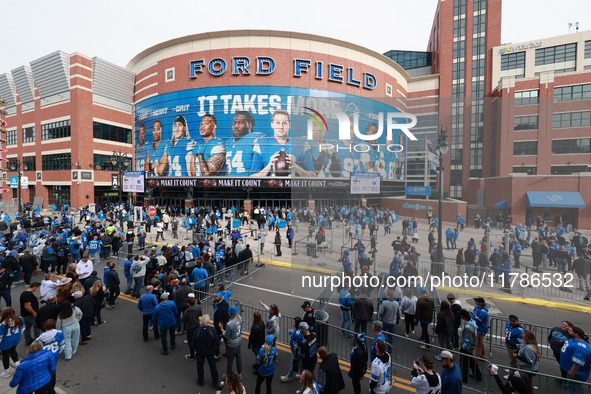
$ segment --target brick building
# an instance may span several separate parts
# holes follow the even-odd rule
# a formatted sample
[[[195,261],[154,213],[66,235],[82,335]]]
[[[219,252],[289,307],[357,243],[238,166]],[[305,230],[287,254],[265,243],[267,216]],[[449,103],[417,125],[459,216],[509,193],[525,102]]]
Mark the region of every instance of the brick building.
[[[131,130],[133,123],[131,102],[134,76],[127,70],[99,58],[90,58],[79,53],[69,54],[57,51],[4,74],[0,74],[0,97],[6,101],[6,140],[8,177],[18,175],[10,168],[16,168],[17,161],[22,163],[23,175],[29,178],[29,189],[22,189],[22,201],[33,203],[35,197],[43,197],[43,206],[55,205],[59,207],[66,205],[77,207],[91,203],[112,202],[117,201],[117,193],[111,190],[111,176],[113,168],[110,159],[113,151],[125,153],[131,157],[133,151]],[[5,190],[1,198],[6,201],[17,197],[17,189]]]

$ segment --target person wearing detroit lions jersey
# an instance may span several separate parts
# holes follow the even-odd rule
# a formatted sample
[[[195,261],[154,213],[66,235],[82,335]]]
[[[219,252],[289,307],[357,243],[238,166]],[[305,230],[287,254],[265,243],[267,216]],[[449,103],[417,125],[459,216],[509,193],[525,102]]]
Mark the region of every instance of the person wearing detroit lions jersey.
[[[395,152],[400,148],[398,146],[394,145],[392,140],[386,142],[386,147],[380,152],[381,156],[380,157],[384,159],[387,170],[385,173],[384,179],[391,180],[399,180],[397,172],[399,165],[399,152]],[[387,148],[390,147],[391,151]]]
[[[290,126],[290,117],[287,111],[283,110],[278,110],[273,113],[271,125],[274,131],[273,137],[261,137],[255,140],[252,167],[253,176],[270,176],[274,175],[274,165],[279,156],[280,152],[283,151],[287,154],[287,162],[291,172],[299,176],[310,177],[315,176],[313,163],[310,154],[309,150],[305,150],[304,144],[295,144],[289,136]]]
[[[390,355],[386,351],[386,344],[380,339],[376,343],[377,355],[371,364],[370,387],[370,393],[383,394],[389,393],[390,385],[391,361]]]
[[[146,136],[146,129],[145,124],[139,124],[138,137],[138,144],[135,152],[136,160],[135,171],[144,171],[145,169],[146,160],[147,156],[148,146],[145,142]]]
[[[200,143],[196,144],[192,152],[189,168],[189,176],[211,176],[224,175],[226,172],[226,150],[224,142],[220,139],[216,137],[217,120],[214,115],[207,114],[202,117],[200,125],[200,134],[204,141]]]
[[[178,115],[173,123],[173,131],[171,141],[167,146],[158,166],[158,171],[159,175],[176,176],[187,176],[190,161],[193,156],[192,153],[195,143],[191,138],[187,127],[187,123],[185,117]]]
[[[156,120],[153,124],[152,132],[152,136],[154,141],[152,146],[148,147],[146,156],[145,167],[144,171],[145,171],[147,176],[162,175],[158,173],[158,166],[163,155],[165,150],[165,144],[161,142],[162,132],[162,125],[160,121]]]
[[[253,131],[255,124],[255,118],[247,111],[238,111],[234,117],[232,126],[233,136],[233,140],[227,140],[226,149],[226,164],[228,176],[249,176],[251,173],[254,141],[265,134]]]
[[[330,143],[324,139],[325,131],[317,122],[312,122],[313,139],[306,142],[306,149],[308,149],[314,165],[314,171],[318,177],[340,177],[340,162],[334,148],[334,143]]]

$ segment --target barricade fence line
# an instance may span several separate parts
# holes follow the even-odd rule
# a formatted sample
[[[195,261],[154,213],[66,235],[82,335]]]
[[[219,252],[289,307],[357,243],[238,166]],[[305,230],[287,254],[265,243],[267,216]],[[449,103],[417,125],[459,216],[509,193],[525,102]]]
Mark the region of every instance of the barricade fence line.
[[[391,355],[392,370],[391,383],[396,381],[405,386],[410,386],[410,372],[413,368],[413,361],[425,354],[438,354],[444,350],[450,351],[454,355],[456,363],[460,366],[462,362],[477,363],[482,374],[481,382],[470,376],[468,383],[463,385],[465,390],[477,393],[495,393],[499,391],[495,381],[489,372],[491,364],[496,364],[499,368],[499,375],[504,375],[504,369],[516,370],[516,369],[495,363],[472,355],[464,354],[455,350],[443,348],[434,344],[430,344],[431,352],[420,349],[419,345],[425,345],[421,341],[394,334],[383,332]],[[350,352],[353,346],[353,337],[357,333],[327,323],[317,322],[317,335],[319,346],[326,346],[329,351],[336,353],[339,359],[346,363],[350,362]],[[264,322],[269,312],[260,307],[247,305],[234,300],[230,300],[230,305],[236,305],[240,312],[245,329],[250,330],[254,316],[254,312],[260,312]],[[542,392],[566,393],[566,389],[561,390],[555,386],[555,380],[563,380],[558,376],[535,372],[533,381],[534,385]],[[279,324],[280,329],[277,341],[289,346],[289,329],[293,328],[293,316],[281,314]],[[204,313],[213,311],[210,300],[211,296],[201,303]],[[566,379],[566,381],[582,384],[585,393],[591,394],[591,383],[577,381]],[[366,336],[366,344],[369,351],[374,337]],[[408,371],[408,376],[401,375],[401,371]],[[388,342],[391,336],[394,347]],[[404,351],[395,351],[399,348],[404,348]],[[528,373],[522,369],[520,373]],[[435,367],[440,372],[441,368]]]

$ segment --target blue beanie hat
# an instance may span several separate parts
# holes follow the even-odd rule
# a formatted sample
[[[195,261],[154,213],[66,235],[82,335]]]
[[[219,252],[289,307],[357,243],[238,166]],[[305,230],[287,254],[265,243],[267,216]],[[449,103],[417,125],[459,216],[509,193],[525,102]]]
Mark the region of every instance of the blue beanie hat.
[[[233,306],[229,307],[228,311],[231,316],[233,316],[237,315],[237,308],[236,306]]]
[[[271,334],[266,337],[266,343],[270,345],[272,344],[275,338],[273,334]]]

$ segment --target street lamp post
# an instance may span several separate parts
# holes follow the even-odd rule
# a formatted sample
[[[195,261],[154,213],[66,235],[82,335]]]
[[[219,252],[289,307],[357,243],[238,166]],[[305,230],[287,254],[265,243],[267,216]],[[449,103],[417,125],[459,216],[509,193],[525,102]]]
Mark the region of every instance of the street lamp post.
[[[16,161],[11,163],[9,167],[9,169],[13,172],[17,171],[18,185],[17,183],[18,193],[18,207],[19,217],[23,218],[22,217],[21,191],[21,181],[22,173],[21,169],[25,171],[28,170],[28,165],[22,161],[17,158]]]
[[[436,149],[439,158],[439,197],[438,220],[438,235],[437,258],[437,263],[443,263],[443,257],[442,232],[443,220],[442,215],[443,209],[442,205],[444,190],[444,177],[443,156],[448,152],[449,148],[447,141],[447,130],[442,124],[438,137]]]
[[[127,168],[131,163],[130,159],[126,153],[122,153],[121,150],[118,153],[114,151],[111,158],[111,162],[113,166],[117,166],[118,174],[118,190],[119,212],[119,218],[120,226],[123,226],[123,221],[121,205],[122,203],[122,176],[124,167]]]

